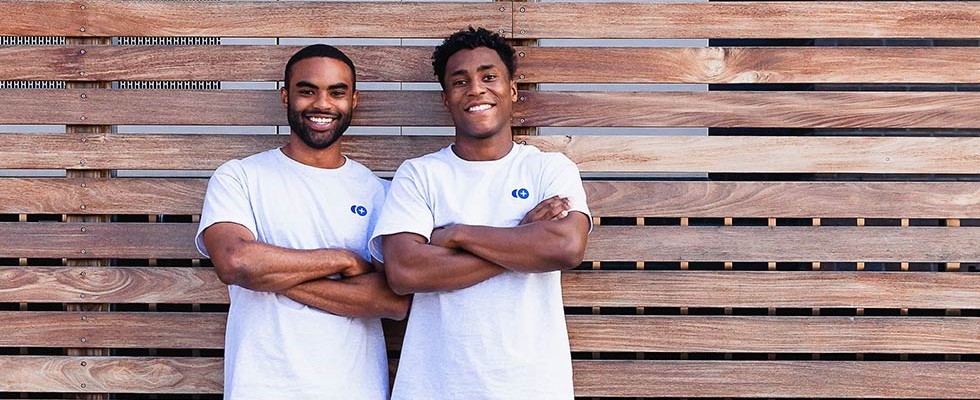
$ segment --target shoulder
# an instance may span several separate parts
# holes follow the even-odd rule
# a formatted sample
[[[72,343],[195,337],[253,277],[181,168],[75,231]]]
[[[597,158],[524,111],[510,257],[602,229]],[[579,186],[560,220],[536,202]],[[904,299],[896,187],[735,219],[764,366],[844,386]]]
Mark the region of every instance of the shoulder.
[[[570,167],[577,168],[574,162],[568,158],[565,154],[558,152],[544,152],[532,145],[516,144],[519,146],[520,156],[524,163],[532,163],[541,168],[547,169],[551,168],[560,169],[566,169]]]
[[[368,168],[357,161],[347,157],[347,166],[348,177],[357,182],[362,183],[374,189],[386,190],[389,182],[381,178]]]
[[[427,171],[432,170],[436,170],[448,166],[451,162],[450,155],[446,152],[451,152],[451,148],[447,147],[438,151],[418,157],[405,160],[398,168],[395,176],[408,174],[411,175],[418,175],[423,174]]]

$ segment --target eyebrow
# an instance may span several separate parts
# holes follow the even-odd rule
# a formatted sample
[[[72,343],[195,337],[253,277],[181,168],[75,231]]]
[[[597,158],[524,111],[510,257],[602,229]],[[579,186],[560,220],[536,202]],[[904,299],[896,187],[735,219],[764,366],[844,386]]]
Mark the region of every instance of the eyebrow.
[[[300,81],[296,83],[296,87],[303,87],[310,88],[316,90],[320,89],[319,86],[307,81]],[[345,89],[349,89],[349,85],[343,82],[341,82],[328,86],[325,90]]]
[[[477,68],[477,72],[481,72],[490,69],[495,68],[496,66],[492,64],[488,64],[484,65],[481,65],[481,66]],[[452,76],[462,75],[466,73],[466,69],[461,69],[454,71],[449,75]]]

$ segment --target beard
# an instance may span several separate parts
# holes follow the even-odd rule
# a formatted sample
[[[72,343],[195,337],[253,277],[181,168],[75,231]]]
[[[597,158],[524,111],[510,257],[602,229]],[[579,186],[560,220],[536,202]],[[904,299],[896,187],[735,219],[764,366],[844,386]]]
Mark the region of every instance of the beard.
[[[333,131],[319,132],[314,132],[306,123],[306,113],[296,110],[290,105],[287,111],[287,120],[292,131],[308,146],[315,149],[324,149],[332,145],[340,138],[350,125],[352,117],[352,114],[328,113],[321,114],[328,114],[336,121],[336,126]]]

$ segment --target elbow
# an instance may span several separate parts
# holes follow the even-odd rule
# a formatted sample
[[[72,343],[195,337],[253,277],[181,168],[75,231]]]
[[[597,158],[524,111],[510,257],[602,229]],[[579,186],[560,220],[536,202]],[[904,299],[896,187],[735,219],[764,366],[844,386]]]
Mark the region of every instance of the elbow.
[[[403,295],[398,295],[396,298],[388,302],[385,313],[382,317],[398,321],[405,319],[408,314],[412,297]]]
[[[215,270],[220,281],[227,285],[235,285],[243,287],[249,287],[251,283],[249,268],[249,264],[241,254],[240,245],[225,250],[220,258],[213,259]]]
[[[561,246],[559,246],[560,251],[556,254],[555,253],[554,261],[556,269],[561,270],[568,270],[576,268],[583,262],[585,255],[586,244],[585,240],[576,237],[564,240]]]
[[[393,293],[399,296],[405,296],[413,293],[410,276],[407,272],[406,269],[397,263],[393,262],[387,264],[384,271],[387,281],[387,282]]]

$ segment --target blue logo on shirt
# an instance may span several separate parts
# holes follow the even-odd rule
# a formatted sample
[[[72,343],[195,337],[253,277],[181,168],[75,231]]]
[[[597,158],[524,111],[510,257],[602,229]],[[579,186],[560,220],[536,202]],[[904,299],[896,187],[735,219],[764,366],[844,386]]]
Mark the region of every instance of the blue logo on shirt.
[[[525,188],[519,188],[521,189],[517,189],[513,190],[511,194],[513,198],[527,199],[530,195],[529,191]]]
[[[352,205],[351,209],[350,209],[352,213],[356,214],[363,217],[367,215],[368,211],[365,207],[356,205]]]

